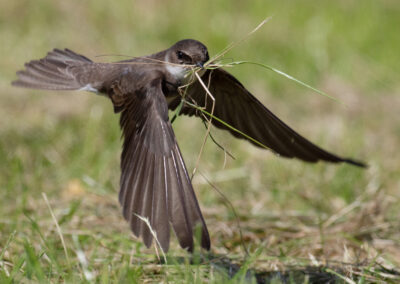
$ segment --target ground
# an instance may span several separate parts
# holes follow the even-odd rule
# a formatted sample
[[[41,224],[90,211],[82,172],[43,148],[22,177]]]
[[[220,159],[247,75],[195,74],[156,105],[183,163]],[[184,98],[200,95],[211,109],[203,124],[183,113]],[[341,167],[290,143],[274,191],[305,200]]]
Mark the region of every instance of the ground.
[[[245,282],[270,280],[274,282],[345,282],[349,283],[384,282],[394,283],[400,280],[400,179],[398,147],[400,143],[400,86],[399,82],[400,42],[398,35],[400,4],[396,0],[376,1],[340,1],[322,2],[315,6],[315,1],[200,1],[190,4],[185,1],[72,1],[0,1],[0,232],[0,282],[197,282]],[[242,83],[277,115],[310,140],[336,153],[366,161],[370,166],[364,170],[349,165],[311,164],[281,158],[215,129],[211,133],[236,159],[228,158],[209,138],[193,182],[211,235],[212,247],[210,254],[198,251],[192,256],[179,248],[174,237],[165,260],[132,236],[118,205],[119,159],[121,144],[118,120],[109,101],[89,93],[49,92],[13,88],[10,83],[26,61],[42,57],[54,47],[72,49],[98,61],[126,59],[117,54],[137,56],[161,50],[184,38],[196,38],[207,45],[211,55],[220,51],[231,42],[239,40],[268,16],[274,16],[267,24],[225,56],[225,60],[247,60],[271,65],[335,97],[336,101],[320,95],[270,71],[253,65],[241,65],[229,69]],[[189,171],[194,169],[205,132],[204,126],[194,118],[179,117],[173,125]]]

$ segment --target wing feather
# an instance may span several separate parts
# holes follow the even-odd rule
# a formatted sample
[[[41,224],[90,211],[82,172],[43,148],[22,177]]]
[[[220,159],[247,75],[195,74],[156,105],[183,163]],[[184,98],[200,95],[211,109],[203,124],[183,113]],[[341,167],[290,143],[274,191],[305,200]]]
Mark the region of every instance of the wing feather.
[[[118,64],[98,63],[93,62],[85,56],[76,53],[68,49],[61,50],[55,49],[48,53],[45,57],[39,60],[33,60],[25,64],[25,70],[17,72],[18,79],[12,83],[12,85],[22,87],[38,89],[57,90],[78,90],[87,88],[90,92],[95,90],[99,92],[104,91],[104,84],[106,84],[115,77],[119,76],[126,66]]]
[[[129,82],[130,78],[121,79],[118,89],[126,98],[122,110],[120,122],[124,138],[123,149],[121,157],[121,178],[120,201],[123,208],[123,215],[129,222],[133,232],[137,237],[142,237],[146,246],[151,246],[153,237],[148,227],[137,215],[148,219],[163,249],[168,251],[171,225],[181,246],[191,251],[194,245],[193,238],[194,228],[199,224],[202,228],[202,246],[208,250],[210,246],[209,235],[188,174],[175,138],[171,124],[168,118],[167,100],[162,92],[161,79],[158,77],[140,90],[131,90],[125,82]]]
[[[83,90],[96,91],[108,95],[113,103],[115,112],[121,112],[120,121],[124,139],[121,157],[121,170],[119,200],[124,218],[129,222],[131,230],[137,237],[141,237],[148,248],[152,244],[153,236],[148,226],[138,216],[147,218],[159,241],[164,251],[169,250],[170,234],[171,225],[182,247],[193,250],[193,229],[199,224],[202,228],[202,247],[210,249],[210,241],[207,229],[173,131],[168,115],[168,107],[162,87],[163,73],[158,71],[154,66],[128,64],[132,61],[145,62],[145,59],[138,58],[122,62],[127,64],[96,63],[87,58],[68,49],[54,49],[43,58],[25,64],[25,70],[17,72],[18,79],[11,84],[16,86],[40,89],[63,90]]]
[[[259,101],[235,78],[223,69],[218,69],[214,70],[207,70],[202,78],[204,82],[210,82],[209,90],[213,95],[215,99],[215,103],[214,116],[225,122],[266,146],[279,155],[289,158],[297,158],[309,162],[316,162],[320,160],[334,163],[343,162],[362,167],[366,167],[365,163],[348,158],[344,158],[324,150],[303,137],[288,126],[269,110]],[[199,82],[194,82],[188,89],[187,96],[201,106],[206,106],[206,111],[211,112],[211,105],[209,102],[205,103],[206,94]],[[212,122],[216,127],[227,130],[236,137],[249,140],[249,141],[260,148],[260,145],[231,129],[214,119]],[[203,114],[199,111],[187,105],[185,105],[180,112],[190,116],[195,115],[203,118]],[[179,103],[180,97],[170,102],[169,107],[174,110]]]

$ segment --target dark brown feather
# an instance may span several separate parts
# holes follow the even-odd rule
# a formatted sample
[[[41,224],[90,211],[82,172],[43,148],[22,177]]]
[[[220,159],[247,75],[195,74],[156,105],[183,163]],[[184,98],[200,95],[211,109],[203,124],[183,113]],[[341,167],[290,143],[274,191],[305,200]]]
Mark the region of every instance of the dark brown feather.
[[[209,70],[203,75],[202,80],[210,84],[209,89],[215,98],[215,103],[214,116],[218,118],[244,133],[272,150],[276,153],[284,157],[291,158],[297,158],[309,162],[316,162],[320,160],[336,163],[343,162],[362,167],[366,166],[364,163],[347,158],[343,158],[328,152],[317,146],[294,131],[271,112],[259,101],[235,78],[223,69],[217,69],[215,70]],[[206,111],[211,112],[211,99],[206,100],[207,94],[199,82],[194,82],[188,89],[187,96],[194,101],[200,106],[206,106]],[[260,145],[231,129],[214,119],[212,122],[216,127],[230,131],[235,137],[249,140],[249,141],[260,148]],[[189,115],[194,115],[204,117],[202,113],[189,105],[185,105],[180,112]],[[174,109],[178,105],[179,97],[170,103],[169,108]]]
[[[96,91],[101,92],[108,83],[118,77],[123,71],[126,66],[117,64],[99,63],[94,63],[91,60],[68,49],[63,50],[55,49],[39,60],[34,60],[25,64],[25,70],[17,72],[18,79],[11,84],[15,86],[38,89],[57,90],[76,90],[90,86],[87,90]]]
[[[124,136],[123,152],[121,158],[121,181],[120,202],[123,207],[123,215],[128,220],[135,235],[142,237],[146,246],[150,246],[153,238],[148,227],[137,215],[147,218],[156,234],[163,250],[167,251],[169,247],[169,227],[171,223],[181,246],[191,251],[193,250],[193,231],[197,224],[202,227],[202,246],[209,250],[210,244],[208,232],[197,201],[168,117],[167,103],[161,88],[161,79],[155,79],[141,89],[131,89],[132,84],[126,84],[131,78],[127,75],[120,78],[119,86],[120,90],[126,97],[120,120]]]

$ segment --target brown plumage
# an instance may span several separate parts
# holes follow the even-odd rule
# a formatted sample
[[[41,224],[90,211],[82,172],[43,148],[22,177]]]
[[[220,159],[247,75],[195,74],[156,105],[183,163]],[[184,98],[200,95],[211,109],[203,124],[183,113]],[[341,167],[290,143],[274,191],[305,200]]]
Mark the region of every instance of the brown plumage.
[[[192,65],[202,66],[209,59],[207,49],[202,43],[194,40],[184,40],[176,43],[170,48],[155,54],[114,63],[96,63],[85,57],[67,49],[63,50],[55,49],[44,58],[26,63],[24,71],[17,72],[18,79],[12,83],[16,86],[39,89],[58,90],[84,90],[104,94],[111,99],[115,112],[121,112],[120,122],[124,139],[121,160],[121,174],[119,200],[123,209],[123,215],[130,224],[131,229],[136,236],[142,237],[147,248],[152,244],[153,237],[148,227],[138,216],[147,218],[164,251],[168,251],[170,238],[170,227],[172,227],[182,247],[193,251],[193,236],[196,226],[201,227],[201,246],[206,249],[210,249],[210,238],[168,116],[168,108],[175,109],[182,101],[177,88],[185,83],[185,74]],[[206,70],[202,77],[204,81],[210,83],[210,90],[216,100],[214,115],[261,143],[280,155],[289,158],[297,158],[310,162],[324,161],[349,163],[357,166],[364,167],[363,163],[335,155],[320,148],[295,132],[274,115],[252,95],[248,92],[240,82],[223,69]],[[207,111],[211,112],[211,100],[206,105],[206,93],[198,82],[194,82],[187,90],[187,98],[200,106],[206,106]],[[196,109],[184,104],[181,113],[203,117]],[[213,124],[218,127],[230,131],[235,137],[245,138],[214,119]]]
[[[209,70],[203,75],[202,79],[205,83],[210,81],[209,90],[213,95],[215,99],[215,107],[213,115],[244,133],[280,155],[287,158],[297,158],[309,162],[316,162],[320,160],[334,163],[343,162],[362,167],[366,167],[364,163],[347,158],[343,158],[323,150],[294,131],[271,112],[259,101],[235,78],[223,69]],[[206,112],[211,113],[212,102],[206,95],[204,89],[197,80],[188,90],[187,96],[201,106],[206,106]],[[223,124],[216,120],[211,121],[217,127],[228,131],[236,137],[248,140],[256,146],[261,147],[258,143],[248,139],[239,133],[230,129]],[[205,113],[187,105],[180,110],[182,114],[201,116]],[[178,98],[170,104],[177,107]]]

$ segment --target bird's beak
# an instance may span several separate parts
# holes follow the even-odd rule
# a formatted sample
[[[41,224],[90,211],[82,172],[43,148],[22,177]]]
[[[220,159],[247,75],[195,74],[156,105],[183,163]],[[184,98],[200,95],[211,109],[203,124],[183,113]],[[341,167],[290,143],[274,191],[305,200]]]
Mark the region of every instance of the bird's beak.
[[[204,67],[204,63],[200,62],[199,62],[195,64],[197,65],[195,66],[202,68]]]

